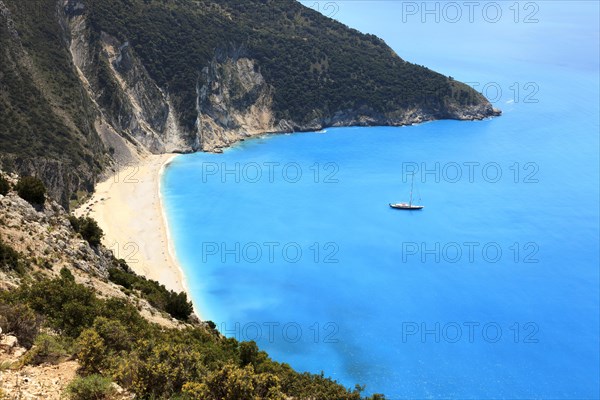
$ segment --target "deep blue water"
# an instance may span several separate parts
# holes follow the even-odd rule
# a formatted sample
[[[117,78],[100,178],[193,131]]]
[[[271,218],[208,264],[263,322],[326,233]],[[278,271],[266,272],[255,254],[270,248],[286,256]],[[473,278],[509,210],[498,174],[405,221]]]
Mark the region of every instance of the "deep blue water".
[[[330,128],[326,132],[270,136],[247,141],[221,154],[196,154],[177,157],[164,175],[163,191],[177,255],[182,264],[197,308],[225,333],[241,340],[254,340],[276,360],[289,363],[296,369],[324,373],[349,387],[365,383],[367,393],[382,392],[390,398],[599,398],[599,106],[597,2],[578,2],[579,10],[560,2],[540,2],[539,24],[526,27],[509,23],[491,26],[484,22],[449,26],[442,23],[429,26],[428,35],[447,33],[463,39],[453,59],[442,42],[431,44],[429,53],[413,42],[404,46],[413,59],[464,81],[477,82],[504,112],[503,117],[477,122],[439,121],[410,127]],[[426,206],[420,213],[390,210],[388,202],[408,201],[410,174],[416,165],[415,200]],[[351,24],[361,2],[341,2],[339,18]],[[387,39],[402,57],[403,44],[388,32],[375,32]],[[487,55],[483,57],[463,49],[480,46]],[[397,29],[423,29],[422,25],[408,23]],[[483,43],[509,43],[490,51]]]

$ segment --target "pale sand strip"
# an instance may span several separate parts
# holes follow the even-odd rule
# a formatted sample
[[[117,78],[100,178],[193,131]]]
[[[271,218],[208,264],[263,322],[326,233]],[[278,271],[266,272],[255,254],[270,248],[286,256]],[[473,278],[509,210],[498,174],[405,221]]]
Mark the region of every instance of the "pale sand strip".
[[[124,259],[135,272],[148,278],[164,284],[167,289],[179,292],[186,291],[190,300],[191,298],[186,286],[184,275],[178,263],[170,240],[168,227],[160,193],[160,183],[163,170],[176,155],[167,154],[163,155],[149,155],[134,163],[107,180],[98,184],[91,199],[74,213],[79,216],[86,215],[96,220],[104,232],[103,244],[114,252],[116,257]],[[195,308],[196,315],[200,316]]]

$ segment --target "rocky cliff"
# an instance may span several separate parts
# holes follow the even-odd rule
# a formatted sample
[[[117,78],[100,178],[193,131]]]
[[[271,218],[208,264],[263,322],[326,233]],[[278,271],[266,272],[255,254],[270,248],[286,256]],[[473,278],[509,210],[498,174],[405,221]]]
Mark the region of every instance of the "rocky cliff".
[[[0,0],[0,162],[5,168],[44,179],[51,195],[65,207],[81,193],[90,192],[98,180],[145,153],[217,151],[235,142],[257,134],[317,130],[329,126],[370,125],[403,125],[444,118],[467,120],[480,119],[500,114],[483,96],[463,84],[400,58],[378,38],[360,33],[289,0],[275,1],[183,1],[169,5],[154,1],[125,0]]]

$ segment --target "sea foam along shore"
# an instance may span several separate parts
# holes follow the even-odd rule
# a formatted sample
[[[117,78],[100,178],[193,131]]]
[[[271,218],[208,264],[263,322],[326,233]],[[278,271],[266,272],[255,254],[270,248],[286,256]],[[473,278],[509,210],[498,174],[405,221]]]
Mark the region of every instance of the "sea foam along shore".
[[[76,216],[88,216],[96,220],[104,232],[103,244],[114,252],[116,257],[124,259],[135,272],[148,278],[159,282],[169,289],[177,292],[186,291],[189,299],[191,296],[187,288],[183,271],[177,261],[170,237],[168,224],[161,194],[161,178],[164,170],[176,155],[171,154],[148,155],[131,164],[106,180],[98,184],[91,199],[75,211]],[[196,315],[200,317],[198,310],[194,308]]]

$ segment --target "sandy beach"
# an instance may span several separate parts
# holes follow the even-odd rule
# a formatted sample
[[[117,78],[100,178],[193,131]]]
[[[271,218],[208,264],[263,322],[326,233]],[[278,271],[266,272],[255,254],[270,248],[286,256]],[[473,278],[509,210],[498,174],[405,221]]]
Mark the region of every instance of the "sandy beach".
[[[125,168],[107,180],[98,184],[92,198],[75,212],[78,216],[87,215],[96,220],[104,232],[103,244],[114,252],[117,258],[124,259],[136,273],[164,284],[166,288],[179,292],[186,290],[183,273],[176,260],[169,238],[168,226],[161,203],[160,188],[160,179],[163,170],[176,155],[166,154],[162,155],[148,155],[136,163]]]

